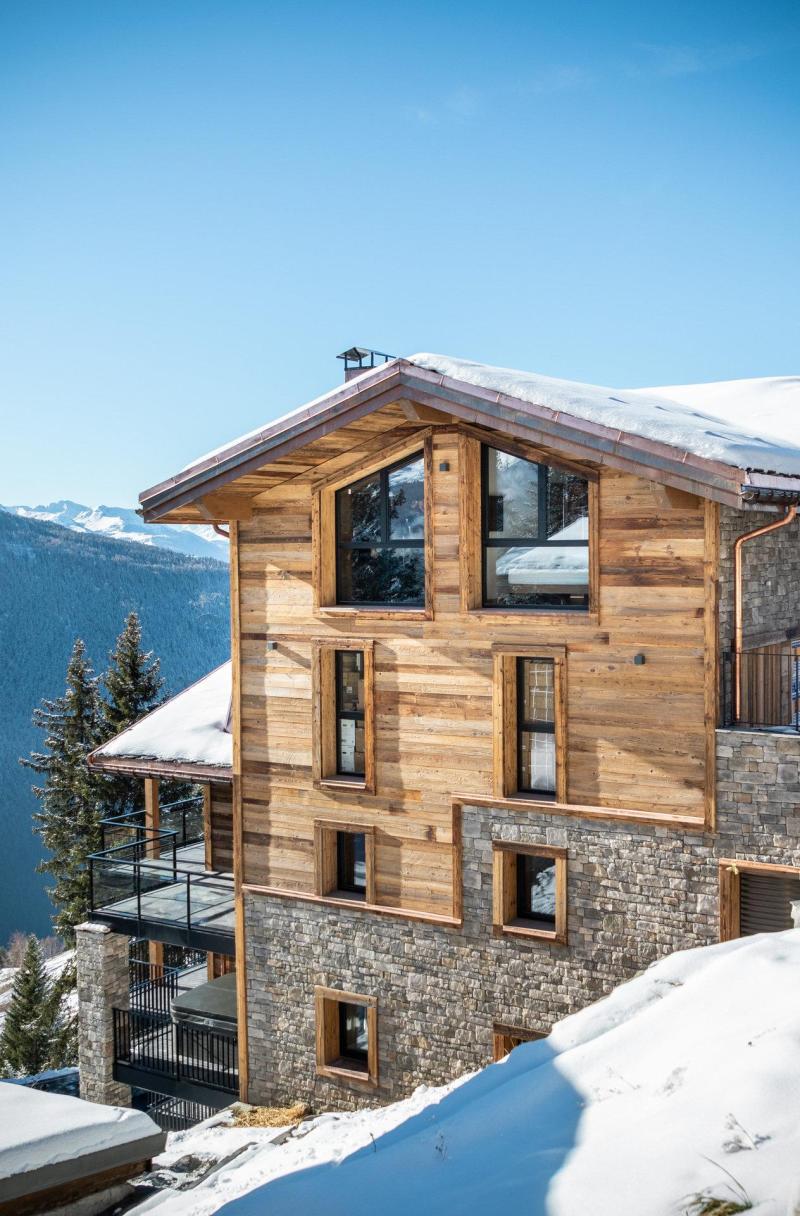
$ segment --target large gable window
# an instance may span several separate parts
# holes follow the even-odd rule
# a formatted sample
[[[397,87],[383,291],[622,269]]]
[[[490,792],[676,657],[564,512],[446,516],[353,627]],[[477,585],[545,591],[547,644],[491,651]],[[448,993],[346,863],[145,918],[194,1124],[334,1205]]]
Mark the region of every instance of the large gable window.
[[[589,482],[575,473],[535,462],[483,445],[482,452],[482,512],[483,602],[486,607],[589,609]]]
[[[336,491],[336,598],[338,604],[372,606],[386,605],[423,606],[425,597],[424,523],[424,455],[418,453]]]

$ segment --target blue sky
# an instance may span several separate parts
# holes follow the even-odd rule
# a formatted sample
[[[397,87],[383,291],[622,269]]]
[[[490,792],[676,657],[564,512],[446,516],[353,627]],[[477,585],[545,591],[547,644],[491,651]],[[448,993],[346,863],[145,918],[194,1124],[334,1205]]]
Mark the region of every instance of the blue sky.
[[[0,8],[0,401],[5,445],[0,501],[33,503],[61,497],[123,505],[192,458],[337,384],[336,353],[355,342],[399,354],[428,349],[617,387],[798,372],[800,141],[800,7],[789,2],[549,3],[306,4],[189,0],[6,0]]]

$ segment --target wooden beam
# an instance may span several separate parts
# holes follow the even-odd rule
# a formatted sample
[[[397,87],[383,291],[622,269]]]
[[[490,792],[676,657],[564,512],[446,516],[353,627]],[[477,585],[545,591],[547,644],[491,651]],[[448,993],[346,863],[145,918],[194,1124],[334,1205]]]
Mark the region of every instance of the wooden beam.
[[[160,816],[159,779],[150,777],[144,780],[145,817],[145,830],[146,834],[145,851],[148,857],[156,858],[160,856],[161,839],[158,835],[160,828]],[[154,969],[163,969],[164,956],[163,943],[148,941],[148,958],[151,965]]]
[[[247,968],[243,888],[244,872],[241,736],[242,726],[241,699],[241,595],[239,569],[239,522],[232,521],[230,527],[230,594],[231,616],[232,714],[233,766],[232,817],[235,923],[235,945],[239,1075],[241,1100],[246,1102],[249,1088],[249,1066],[247,1008]]]
[[[455,420],[449,413],[423,405],[412,400],[400,402],[400,407],[405,417],[410,421],[424,423],[446,425],[452,424]]]

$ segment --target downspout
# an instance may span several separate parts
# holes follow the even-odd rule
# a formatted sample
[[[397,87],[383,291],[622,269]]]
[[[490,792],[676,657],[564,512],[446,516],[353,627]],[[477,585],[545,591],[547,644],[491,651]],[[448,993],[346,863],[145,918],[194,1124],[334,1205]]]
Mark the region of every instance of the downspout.
[[[217,523],[213,523],[212,526],[214,531],[219,535],[229,540],[230,535],[229,531],[226,531],[222,526]]]
[[[756,538],[778,530],[790,524],[797,518],[798,505],[790,505],[784,517],[772,523],[760,527],[737,538],[734,545],[734,722],[739,723],[741,715],[742,685],[741,676],[741,657],[743,650],[743,593],[742,552],[744,544]]]

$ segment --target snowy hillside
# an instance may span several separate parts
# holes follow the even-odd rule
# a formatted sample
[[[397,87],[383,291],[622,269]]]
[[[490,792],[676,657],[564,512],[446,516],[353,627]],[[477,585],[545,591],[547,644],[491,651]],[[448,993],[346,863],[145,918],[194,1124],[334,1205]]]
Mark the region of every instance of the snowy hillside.
[[[215,1128],[172,1137],[165,1166],[186,1154],[241,1154],[186,1193],[163,1192],[145,1208],[162,1216],[206,1216],[220,1210],[228,1216],[375,1216],[424,1216],[481,1216],[502,1210],[541,1216],[669,1216],[746,1210],[744,1206],[711,1208],[711,1198],[747,1206],[754,1216],[794,1216],[800,1209],[800,931],[792,930],[674,954],[593,1006],[559,1023],[548,1039],[521,1045],[504,1061],[443,1089],[421,1090],[405,1102],[376,1111],[324,1116],[303,1125],[280,1144],[264,1143],[265,1134]]]
[[[228,542],[208,525],[171,525],[145,524],[133,509],[101,505],[93,508],[67,500],[34,507],[16,505],[0,508],[18,516],[62,525],[73,531],[89,533],[142,544],[149,547],[162,548],[201,558],[211,558],[225,562],[228,557]]]

